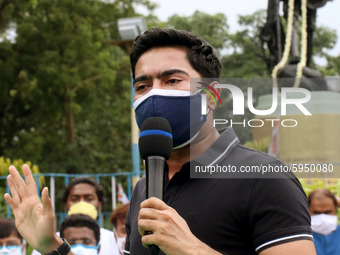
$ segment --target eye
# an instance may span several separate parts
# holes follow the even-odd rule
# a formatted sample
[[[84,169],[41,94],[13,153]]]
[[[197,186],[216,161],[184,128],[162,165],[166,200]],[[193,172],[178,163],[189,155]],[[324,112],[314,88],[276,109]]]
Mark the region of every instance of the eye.
[[[70,201],[75,202],[79,201],[79,197],[77,196],[71,196]]]
[[[174,79],[170,79],[169,78],[168,83],[173,84],[175,84],[181,81],[182,80],[176,79],[172,78]]]
[[[87,196],[86,195],[85,200],[89,202],[90,201],[96,200],[95,199],[95,197],[93,196]]]
[[[68,241],[70,245],[75,245],[76,244],[76,240],[72,239],[69,239]]]
[[[146,87],[146,85],[137,85],[135,89],[135,91],[141,91],[145,89]]]

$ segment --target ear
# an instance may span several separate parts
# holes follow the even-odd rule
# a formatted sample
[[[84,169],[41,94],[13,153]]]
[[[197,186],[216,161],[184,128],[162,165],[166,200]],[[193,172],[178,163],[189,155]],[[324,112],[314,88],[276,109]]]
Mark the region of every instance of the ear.
[[[26,254],[25,251],[26,245],[23,241],[22,248],[22,254]]]
[[[102,202],[98,202],[98,204],[97,208],[98,214],[101,212],[102,208]]]
[[[209,85],[213,90],[207,88],[211,94],[214,98],[214,99],[209,96],[207,98],[207,107],[211,110],[209,111],[214,111],[218,103],[219,105],[220,103],[220,99],[219,99],[221,92],[221,88],[214,88],[217,83],[218,85],[218,82],[216,81],[212,82]]]
[[[68,203],[67,205],[67,201],[64,205],[64,210],[67,214],[67,210],[69,209]]]

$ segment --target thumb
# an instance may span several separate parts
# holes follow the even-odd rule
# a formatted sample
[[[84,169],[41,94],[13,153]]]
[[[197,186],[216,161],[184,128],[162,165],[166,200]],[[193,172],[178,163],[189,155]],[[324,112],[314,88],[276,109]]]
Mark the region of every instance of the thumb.
[[[54,212],[51,200],[49,197],[48,193],[48,189],[49,188],[45,187],[42,192],[42,196],[41,194],[42,199],[43,211],[44,215],[47,216],[51,217],[52,215],[54,218]]]

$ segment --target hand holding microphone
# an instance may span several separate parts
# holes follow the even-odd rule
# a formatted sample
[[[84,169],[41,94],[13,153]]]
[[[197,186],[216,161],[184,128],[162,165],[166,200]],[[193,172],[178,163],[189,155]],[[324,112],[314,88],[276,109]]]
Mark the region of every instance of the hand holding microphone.
[[[169,158],[172,151],[172,141],[171,128],[169,123],[166,119],[158,117],[153,117],[148,119],[142,124],[139,140],[139,148],[141,156],[145,161],[146,167],[146,200],[141,203],[138,219],[138,228],[139,232],[142,237],[142,242],[144,246],[149,248],[151,255],[159,254],[159,248],[166,254],[170,255],[200,254],[198,253],[211,254],[219,254],[203,243],[193,235],[186,221],[179,215],[175,209],[169,206],[163,201],[164,181],[164,169],[166,165],[166,160]]]

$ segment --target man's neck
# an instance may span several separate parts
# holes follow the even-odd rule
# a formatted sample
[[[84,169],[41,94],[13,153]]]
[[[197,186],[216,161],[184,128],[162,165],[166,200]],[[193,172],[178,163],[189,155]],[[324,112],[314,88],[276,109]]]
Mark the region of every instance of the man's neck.
[[[205,136],[200,140],[194,143],[189,145],[182,148],[173,150],[170,157],[167,161],[168,166],[169,170],[168,175],[169,180],[181,169],[184,163],[189,161],[197,157],[203,153],[205,151],[216,141],[219,136],[218,130],[214,129],[209,134]]]

